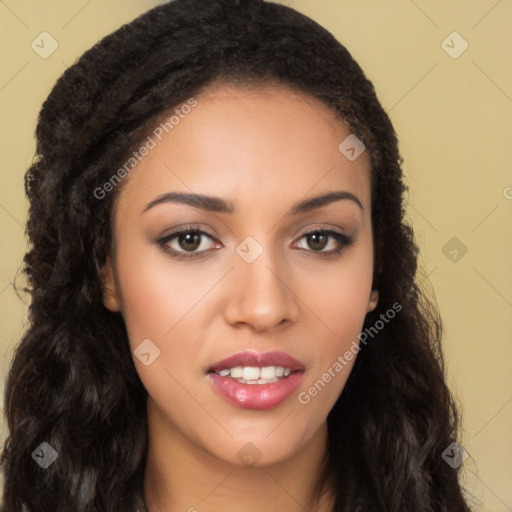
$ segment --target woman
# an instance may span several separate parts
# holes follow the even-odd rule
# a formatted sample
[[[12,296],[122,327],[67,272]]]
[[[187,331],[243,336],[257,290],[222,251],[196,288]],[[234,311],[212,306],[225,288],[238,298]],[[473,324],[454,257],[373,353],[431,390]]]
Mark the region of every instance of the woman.
[[[226,510],[407,511],[469,511],[454,470],[440,455],[458,437],[457,412],[445,383],[440,345],[441,323],[434,305],[417,287],[416,274],[418,250],[404,216],[404,185],[396,135],[368,80],[346,49],[319,25],[290,8],[258,0],[176,0],[153,9],[102,40],[63,74],[43,106],[37,129],[37,159],[25,176],[30,206],[28,232],[32,246],[24,259],[32,295],[29,327],[15,355],[6,386],[6,408],[10,435],[3,451],[2,465],[5,477],[3,511],[201,511]]]

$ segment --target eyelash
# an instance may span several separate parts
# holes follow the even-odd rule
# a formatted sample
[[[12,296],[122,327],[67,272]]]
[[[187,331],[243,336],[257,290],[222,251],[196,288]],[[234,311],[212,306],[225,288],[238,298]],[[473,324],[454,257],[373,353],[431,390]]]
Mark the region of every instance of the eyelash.
[[[212,235],[200,229],[187,226],[175,231],[157,240],[157,242],[165,252],[175,259],[180,260],[185,260],[195,258],[200,254],[208,252],[208,250],[196,252],[179,251],[169,248],[167,244],[181,235],[195,233],[203,235],[213,241],[219,242]],[[330,230],[314,229],[303,234],[298,240],[300,240],[310,235],[317,234],[323,234],[335,239],[340,245],[337,249],[333,249],[329,251],[323,251],[305,250],[309,252],[317,253],[322,258],[333,256],[339,254],[347,247],[351,246],[355,242],[353,238],[338,232]]]

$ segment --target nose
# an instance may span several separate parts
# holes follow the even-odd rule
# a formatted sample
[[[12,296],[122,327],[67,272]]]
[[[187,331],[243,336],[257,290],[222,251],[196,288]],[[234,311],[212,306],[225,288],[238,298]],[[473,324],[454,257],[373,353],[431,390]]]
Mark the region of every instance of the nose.
[[[289,323],[294,323],[298,320],[299,310],[298,299],[293,290],[293,284],[290,272],[285,272],[284,263],[277,267],[275,259],[271,257],[270,251],[265,250],[253,263],[248,263],[235,254],[235,269],[230,273],[227,291],[228,298],[225,309],[225,316],[226,322],[233,326],[238,327],[245,325],[256,331],[263,331]]]

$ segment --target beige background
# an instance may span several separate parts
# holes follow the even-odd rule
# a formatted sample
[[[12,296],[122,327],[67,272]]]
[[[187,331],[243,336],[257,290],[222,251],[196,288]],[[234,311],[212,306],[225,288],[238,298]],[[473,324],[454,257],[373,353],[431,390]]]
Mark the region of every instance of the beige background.
[[[455,1],[385,0],[285,0],[287,4],[317,20],[343,42],[373,82],[383,106],[389,114],[398,133],[410,192],[408,209],[422,252],[422,264],[436,293],[445,324],[445,347],[450,385],[463,406],[464,446],[470,456],[464,464],[465,485],[482,503],[481,510],[496,512],[512,511],[512,345],[511,341],[512,323],[512,66],[512,2],[505,0]],[[23,175],[35,151],[33,135],[38,111],[59,75],[94,42],[159,2],[147,0],[118,1],[104,0],[0,0],[1,30],[0,78],[1,138],[0,220],[1,236],[0,291],[0,369],[3,382],[13,350],[23,330],[26,307],[11,287],[26,248],[23,230],[28,208],[23,189]],[[30,46],[44,30],[58,42],[58,49],[44,60]],[[470,45],[457,59],[452,57],[463,48],[464,40]],[[464,39],[448,35],[455,31]]]

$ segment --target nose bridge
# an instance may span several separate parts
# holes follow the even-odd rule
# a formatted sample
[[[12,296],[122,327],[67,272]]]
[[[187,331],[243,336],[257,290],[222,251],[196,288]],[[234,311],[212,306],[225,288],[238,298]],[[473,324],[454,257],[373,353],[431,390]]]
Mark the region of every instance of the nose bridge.
[[[277,325],[286,320],[295,320],[297,313],[293,294],[286,282],[286,274],[283,261],[271,247],[266,247],[252,237],[248,237],[237,246],[234,263],[235,267],[231,277],[231,285],[226,313],[226,320],[232,324],[246,323],[259,330],[263,330]]]

